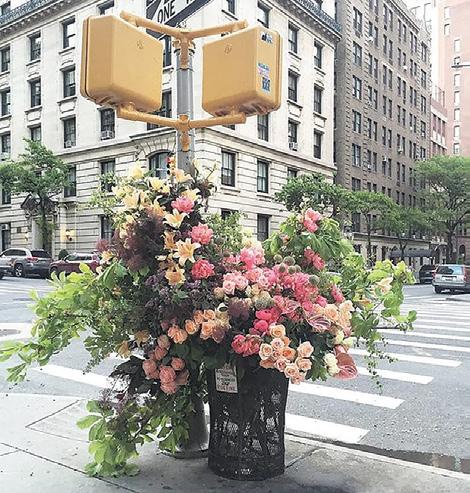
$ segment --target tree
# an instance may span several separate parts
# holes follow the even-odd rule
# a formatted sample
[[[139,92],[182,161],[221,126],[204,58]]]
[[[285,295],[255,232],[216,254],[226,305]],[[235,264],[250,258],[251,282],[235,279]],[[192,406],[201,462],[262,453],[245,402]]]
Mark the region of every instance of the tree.
[[[436,156],[431,159],[420,163],[417,170],[418,176],[425,182],[426,186],[422,194],[426,204],[426,209],[435,233],[445,234],[447,246],[446,259],[447,264],[456,260],[453,251],[454,239],[457,228],[470,220],[470,158],[455,156]]]
[[[27,194],[23,208],[31,213],[35,218],[40,228],[42,236],[42,247],[46,250],[52,231],[52,224],[50,217],[55,208],[56,204],[53,200],[69,182],[69,167],[51,151],[38,142],[26,140],[26,151],[15,161],[13,160],[0,165],[0,182],[3,188],[14,195]]]
[[[349,205],[351,213],[360,214],[364,220],[364,223],[366,227],[367,243],[367,258],[370,264],[372,260],[372,233],[377,229],[379,229],[382,218],[389,211],[393,208],[394,204],[390,198],[384,195],[372,192],[364,191],[356,191],[354,192],[350,192]]]
[[[401,256],[401,260],[404,260],[406,247],[407,247],[413,235],[417,232],[423,233],[429,231],[429,223],[426,214],[420,209],[393,204],[389,209],[384,212],[378,222],[379,228],[389,230],[394,235],[398,242]]]

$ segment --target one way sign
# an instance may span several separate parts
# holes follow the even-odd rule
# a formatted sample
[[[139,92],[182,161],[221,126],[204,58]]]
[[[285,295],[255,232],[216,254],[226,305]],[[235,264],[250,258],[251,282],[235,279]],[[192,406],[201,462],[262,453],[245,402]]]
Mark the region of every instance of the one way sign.
[[[159,23],[171,26],[176,26],[182,22],[185,19],[210,2],[212,0],[155,0],[147,6],[147,18]]]

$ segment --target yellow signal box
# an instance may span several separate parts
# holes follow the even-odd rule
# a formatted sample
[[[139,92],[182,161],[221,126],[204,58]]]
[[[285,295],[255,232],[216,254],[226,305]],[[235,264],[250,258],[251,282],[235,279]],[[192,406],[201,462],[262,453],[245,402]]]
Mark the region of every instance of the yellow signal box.
[[[252,28],[242,30],[207,43],[203,47],[203,90],[202,105],[205,111],[215,116],[222,116],[237,112],[241,112],[247,115],[262,114],[278,109],[281,103],[281,70],[282,42],[279,34],[262,26],[257,26]]]
[[[160,109],[162,101],[163,44],[142,30],[115,16],[108,15],[91,17],[84,21],[81,79],[81,94],[99,105],[133,104],[138,111],[151,112]]]

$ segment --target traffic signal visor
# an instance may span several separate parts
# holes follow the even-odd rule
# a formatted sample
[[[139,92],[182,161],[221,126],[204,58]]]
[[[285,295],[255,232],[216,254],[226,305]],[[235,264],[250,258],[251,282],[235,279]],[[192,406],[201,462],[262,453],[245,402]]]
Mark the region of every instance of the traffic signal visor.
[[[250,115],[258,113],[265,113],[278,109],[281,102],[281,39],[278,33],[260,26],[242,30],[205,44],[203,48],[203,97],[202,105],[205,111],[215,116],[222,116],[235,112],[241,112]]]
[[[132,103],[138,111],[151,112],[160,109],[162,101],[163,44],[142,30],[115,16],[108,15],[91,17],[84,21],[81,79],[81,94],[99,105],[114,105]]]

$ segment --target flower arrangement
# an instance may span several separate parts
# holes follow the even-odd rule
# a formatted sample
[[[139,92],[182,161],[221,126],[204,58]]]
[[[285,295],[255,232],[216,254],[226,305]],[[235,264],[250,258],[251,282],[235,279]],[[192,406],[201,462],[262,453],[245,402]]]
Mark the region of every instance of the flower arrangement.
[[[66,348],[75,337],[81,337],[91,357],[87,370],[115,352],[125,359],[112,373],[112,384],[100,400],[89,402],[88,409],[91,414],[80,421],[78,426],[89,427],[90,451],[94,459],[87,469],[91,475],[135,474],[137,468],[128,460],[137,454],[137,447],[148,441],[157,441],[162,449],[172,450],[188,438],[188,420],[193,410],[193,396],[206,396],[204,372],[230,364],[279,371],[295,385],[307,380],[325,379],[329,376],[344,379],[356,377],[357,371],[348,349],[361,337],[372,354],[378,354],[377,343],[381,341],[377,328],[381,321],[390,321],[402,329],[409,329],[415,315],[400,316],[403,283],[411,281],[404,264],[379,263],[371,272],[364,269],[364,261],[342,237],[336,222],[310,209],[291,217],[263,245],[234,230],[232,237],[221,225],[220,219],[208,225],[204,214],[212,186],[207,178],[187,176],[171,162],[168,181],[152,177],[137,166],[113,188],[115,237],[102,255],[103,260],[97,277],[83,264],[80,272],[53,278],[55,291],[36,301],[36,320],[31,341],[7,344],[0,351],[3,361],[17,354],[23,361],[9,370],[11,381],[21,380],[32,362],[46,365],[52,356]],[[329,273],[326,266],[335,261],[342,276]],[[369,364],[373,373],[375,364],[372,358]]]

